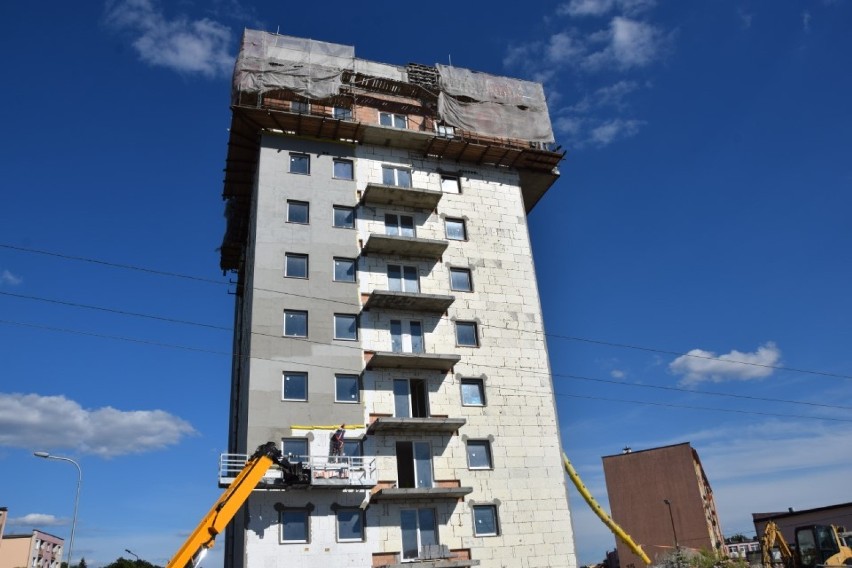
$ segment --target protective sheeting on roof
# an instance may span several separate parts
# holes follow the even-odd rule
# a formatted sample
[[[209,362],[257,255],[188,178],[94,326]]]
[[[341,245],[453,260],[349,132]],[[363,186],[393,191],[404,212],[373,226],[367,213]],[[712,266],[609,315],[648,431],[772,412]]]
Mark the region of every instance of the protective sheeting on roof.
[[[359,74],[375,77],[384,78],[406,83],[408,80],[406,69],[401,67],[360,59],[355,59],[355,72]]]
[[[538,142],[553,142],[554,138],[542,86],[538,83],[474,72],[464,69],[438,64],[440,87],[438,110],[439,117],[449,125],[493,137],[522,139]]]
[[[233,80],[234,93],[262,93],[274,90],[285,89],[307,98],[322,99],[337,95],[340,89],[343,70],[354,70],[354,47],[246,29],[244,33],[241,48],[236,62]]]

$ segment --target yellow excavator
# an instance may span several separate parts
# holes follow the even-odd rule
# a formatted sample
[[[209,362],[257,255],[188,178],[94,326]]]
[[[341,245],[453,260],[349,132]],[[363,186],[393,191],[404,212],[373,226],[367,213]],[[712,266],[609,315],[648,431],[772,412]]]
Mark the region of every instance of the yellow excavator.
[[[821,568],[844,567],[852,566],[852,550],[844,539],[844,529],[833,525],[803,525],[795,528],[795,550],[788,544],[774,521],[769,521],[764,530],[764,534],[760,539],[763,564],[765,568],[771,568],[775,565],[772,555],[772,551],[775,547],[780,551],[781,560],[785,568]]]

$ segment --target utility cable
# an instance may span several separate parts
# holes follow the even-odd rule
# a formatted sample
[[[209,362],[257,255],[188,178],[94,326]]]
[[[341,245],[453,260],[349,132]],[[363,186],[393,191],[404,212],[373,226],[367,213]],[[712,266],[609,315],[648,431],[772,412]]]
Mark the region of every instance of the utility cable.
[[[562,373],[549,373],[536,369],[519,367],[514,370],[545,376],[558,377],[623,386],[654,389],[694,394],[744,399],[765,402],[774,402],[837,409],[852,410],[852,406],[832,405],[820,403],[744,395],[730,393],[648,384],[633,383]],[[202,327],[224,331],[232,331],[231,327],[219,326],[197,322],[164,317],[84,304],[0,291],[0,295],[63,305],[112,313],[161,321]],[[284,338],[296,341],[324,345],[329,343],[298,337],[289,337],[278,335],[251,331],[252,335],[277,339]],[[336,347],[358,350],[363,353],[363,347],[359,345],[344,345]],[[482,368],[504,368],[499,366],[476,365]]]
[[[549,333],[545,331],[524,331],[524,333],[531,333],[549,338],[593,344],[676,356],[718,361],[726,363],[744,365],[777,370],[852,380],[852,375],[841,374],[822,371],[744,361],[724,359],[717,356],[699,355],[688,352],[681,352],[651,347],[572,336]],[[230,286],[230,282],[223,281],[125,264],[116,263],[95,259],[12,245],[5,243],[0,243],[0,247],[18,251],[98,264],[111,267],[139,271],[159,275]],[[323,301],[351,306],[350,302],[294,293],[280,290],[261,288],[254,288],[254,290],[280,294],[318,301]],[[484,328],[491,328],[504,330],[510,328],[486,324],[478,324]],[[449,320],[443,317],[439,319]]]

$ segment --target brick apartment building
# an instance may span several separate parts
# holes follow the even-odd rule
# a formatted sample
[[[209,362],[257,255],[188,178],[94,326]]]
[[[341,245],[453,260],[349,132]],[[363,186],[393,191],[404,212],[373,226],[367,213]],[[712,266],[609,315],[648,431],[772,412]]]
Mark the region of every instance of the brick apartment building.
[[[674,552],[677,545],[682,550],[721,550],[724,542],[711,487],[696,451],[688,442],[674,445],[633,452],[627,448],[620,454],[602,457],[612,517],[643,549],[653,563]],[[622,568],[638,568],[644,564],[627,546],[617,540],[618,557]]]

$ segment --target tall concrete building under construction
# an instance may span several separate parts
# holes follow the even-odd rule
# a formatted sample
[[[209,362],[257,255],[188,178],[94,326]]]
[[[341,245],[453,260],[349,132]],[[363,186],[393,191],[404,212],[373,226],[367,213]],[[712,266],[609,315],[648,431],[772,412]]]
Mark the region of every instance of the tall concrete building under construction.
[[[227,485],[250,452],[266,441],[280,442],[283,453],[309,473],[309,486],[280,488],[273,468],[232,525],[226,538],[226,567],[295,566],[576,567],[556,411],[526,216],[556,180],[562,154],[550,149],[553,135],[541,85],[449,66],[391,65],[356,58],[352,47],[247,30],[244,35],[234,74],[231,125],[225,176],[227,230],[221,249],[221,269],[237,275],[229,454],[223,456],[219,483]],[[344,454],[330,456],[331,436],[345,423]]]

